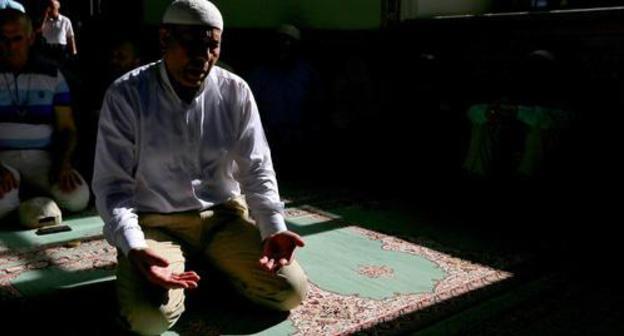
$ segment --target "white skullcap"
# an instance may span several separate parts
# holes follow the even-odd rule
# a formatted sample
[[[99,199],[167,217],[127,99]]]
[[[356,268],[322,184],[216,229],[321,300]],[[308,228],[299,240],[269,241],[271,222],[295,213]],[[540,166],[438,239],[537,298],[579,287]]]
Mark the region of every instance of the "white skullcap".
[[[555,55],[551,52],[547,50],[539,49],[541,50],[536,50],[532,51],[529,55],[531,57],[536,57],[544,59],[550,61],[554,61],[556,60]]]
[[[277,28],[276,32],[290,37],[297,41],[301,40],[301,34],[300,30],[296,27],[292,25],[288,24],[283,24]]]
[[[164,24],[191,25],[197,25],[213,27],[223,30],[223,18],[218,8],[208,0],[174,0],[166,10],[162,22]]]
[[[0,10],[2,9],[9,8],[17,10],[23,13],[26,13],[24,6],[20,3],[16,1],[10,0],[0,0]]]
[[[52,199],[44,197],[36,197],[22,203],[18,209],[20,224],[26,227],[32,229],[50,225],[59,225],[62,221],[62,215],[61,211],[57,205]]]

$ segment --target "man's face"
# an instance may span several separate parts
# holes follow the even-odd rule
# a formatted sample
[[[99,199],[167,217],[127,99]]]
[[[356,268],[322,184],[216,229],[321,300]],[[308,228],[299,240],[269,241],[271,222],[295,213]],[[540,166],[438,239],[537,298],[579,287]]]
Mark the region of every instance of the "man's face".
[[[110,67],[114,77],[120,76],[129,71],[133,69],[139,65],[140,61],[138,57],[135,52],[134,46],[129,42],[124,42],[114,47],[111,53]]]
[[[291,60],[295,55],[295,50],[297,43],[297,41],[291,37],[284,34],[278,34],[275,38],[276,49],[278,57],[277,57],[279,61],[284,62]]]
[[[187,87],[191,87],[195,88],[200,86],[211,69],[217,61],[220,54],[221,30],[214,28],[207,27],[175,25],[161,30],[161,42],[165,48],[164,55],[164,59],[169,72],[179,84]]]
[[[8,22],[1,27],[0,28],[0,62],[4,65],[14,68],[18,68],[24,65],[27,61],[30,47],[33,41],[33,37],[23,22],[17,21],[13,22]]]
[[[59,16],[60,12],[60,2],[56,1],[50,1],[47,12],[48,16],[53,17],[55,18]]]

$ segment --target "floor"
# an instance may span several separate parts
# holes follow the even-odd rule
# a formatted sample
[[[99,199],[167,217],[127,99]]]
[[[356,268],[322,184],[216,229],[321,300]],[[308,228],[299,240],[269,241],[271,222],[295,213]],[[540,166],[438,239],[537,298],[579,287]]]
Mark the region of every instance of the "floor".
[[[283,194],[294,199],[312,195],[307,201],[319,207],[335,201],[357,202],[374,212],[399,216],[417,216],[423,225],[399,228],[379,227],[384,232],[426,238],[461,250],[476,257],[484,252],[509,256],[519,255],[531,257],[532,262],[517,270],[526,277],[511,290],[467,308],[461,313],[417,330],[396,330],[372,334],[450,335],[624,335],[623,297],[620,292],[621,285],[614,266],[620,264],[618,248],[619,238],[611,233],[607,213],[595,209],[610,209],[613,205],[608,202],[600,203],[598,199],[579,197],[575,187],[564,184],[543,185],[529,183],[489,184],[478,181],[463,181],[460,186],[429,188],[426,194],[404,194],[388,192],[382,188],[332,188],[284,184]],[[47,333],[62,330],[64,334],[88,335],[112,335],[118,333],[113,325],[94,325],[92,316],[100,316],[102,321],[115,321],[114,289],[111,283],[102,283],[89,287],[1,305],[3,329],[7,335],[29,332]]]

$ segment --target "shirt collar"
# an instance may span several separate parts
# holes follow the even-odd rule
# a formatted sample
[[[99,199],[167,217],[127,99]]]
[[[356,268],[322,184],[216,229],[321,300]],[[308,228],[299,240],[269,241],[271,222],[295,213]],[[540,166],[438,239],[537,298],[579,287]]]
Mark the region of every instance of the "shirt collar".
[[[170,80],[167,71],[164,59],[159,60],[159,77],[166,91],[174,97],[178,103],[185,104],[176,93]],[[207,91],[215,87],[216,81],[214,74],[216,72],[212,68],[208,75],[204,80],[197,92],[195,98],[203,94]]]

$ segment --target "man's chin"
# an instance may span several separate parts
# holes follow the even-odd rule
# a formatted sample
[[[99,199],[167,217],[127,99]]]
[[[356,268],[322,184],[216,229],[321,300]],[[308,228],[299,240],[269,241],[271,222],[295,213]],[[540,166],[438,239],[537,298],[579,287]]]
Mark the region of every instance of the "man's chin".
[[[192,87],[196,87],[194,88],[201,86],[203,82],[207,76],[207,74],[197,75],[192,75],[188,74],[184,76],[184,83],[181,83],[185,86]]]

